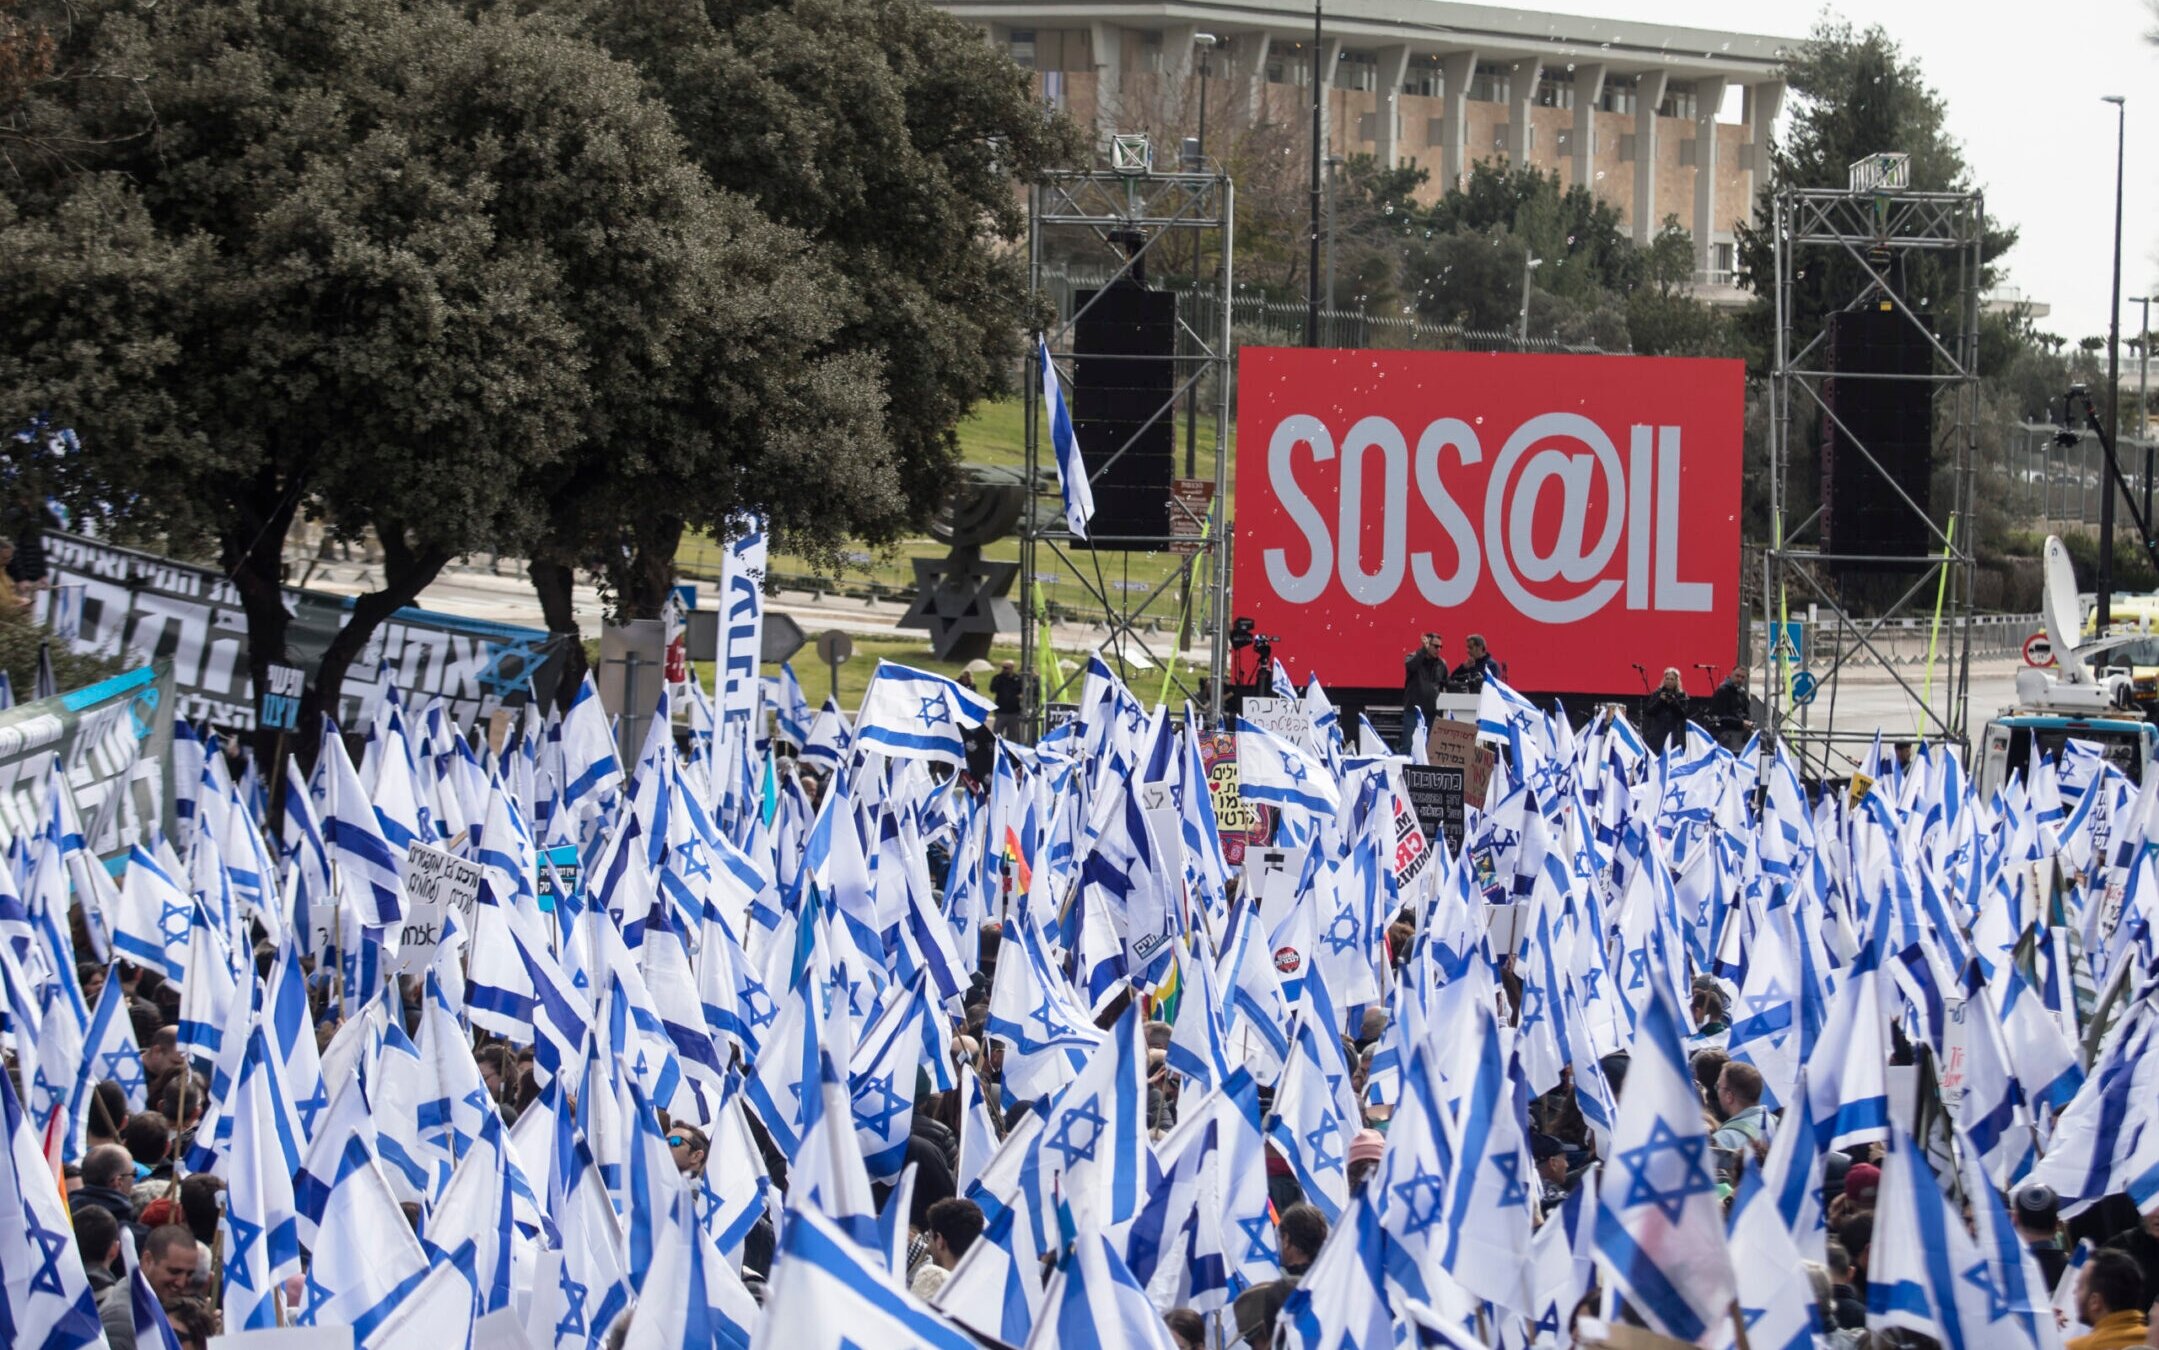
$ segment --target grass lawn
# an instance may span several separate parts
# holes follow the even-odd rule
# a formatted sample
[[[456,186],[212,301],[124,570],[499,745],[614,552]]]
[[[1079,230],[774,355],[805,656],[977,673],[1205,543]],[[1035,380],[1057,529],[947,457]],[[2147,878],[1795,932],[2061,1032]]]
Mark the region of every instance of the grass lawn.
[[[1093,554],[1080,549],[1062,560],[1046,552],[1039,563],[1041,584],[1050,603],[1086,607],[1089,600],[1080,575],[1094,576],[1099,561],[1099,582],[1114,590],[1142,593],[1178,571],[1180,559],[1172,554],[1128,553]],[[915,581],[914,557],[943,557],[946,547],[926,536],[908,539],[888,551],[850,548],[836,574],[820,571],[805,559],[777,553],[771,560],[772,572],[789,577],[819,577],[840,588],[866,581],[911,591]],[[1019,468],[1025,460],[1024,402],[1016,398],[983,404],[957,431],[962,457],[965,463]],[[687,570],[716,577],[721,566],[722,548],[706,535],[685,536],[677,557]],[[1214,471],[1213,418],[1203,414],[1198,427],[1196,463],[1200,477],[1210,477]],[[1018,561],[1020,541],[1010,537],[985,547],[984,556],[991,560]],[[1176,617],[1175,599],[1156,600],[1153,609],[1171,623]],[[1184,427],[1180,417],[1176,441],[1182,445]]]

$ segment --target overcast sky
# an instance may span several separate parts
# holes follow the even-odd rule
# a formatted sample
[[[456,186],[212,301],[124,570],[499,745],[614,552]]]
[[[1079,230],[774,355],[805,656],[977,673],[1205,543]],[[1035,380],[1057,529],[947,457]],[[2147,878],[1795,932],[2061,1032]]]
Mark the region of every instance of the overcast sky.
[[[2007,283],[2052,308],[2039,327],[2073,339],[2106,331],[2111,267],[2116,114],[2100,95],[2127,94],[2127,170],[2123,238],[2124,335],[2134,332],[2141,311],[2127,297],[2159,293],[2159,50],[2141,36],[2158,22],[2144,0],[2054,0],[2042,5],[1995,0],[1848,0],[1828,8],[1859,26],[1880,24],[1913,56],[1947,105],[1949,130],[1961,143],[1990,217],[2019,227],[2020,241],[2007,258]],[[1826,7],[1815,0],[1545,0],[1555,11],[1794,37],[1806,36]]]

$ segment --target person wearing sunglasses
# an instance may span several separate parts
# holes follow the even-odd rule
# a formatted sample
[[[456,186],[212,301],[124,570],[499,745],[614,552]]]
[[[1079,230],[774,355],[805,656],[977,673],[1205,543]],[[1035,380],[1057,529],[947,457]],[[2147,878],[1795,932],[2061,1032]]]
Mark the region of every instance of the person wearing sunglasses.
[[[708,1154],[708,1140],[702,1131],[688,1124],[676,1123],[665,1138],[679,1171],[685,1176],[695,1176],[703,1170]]]

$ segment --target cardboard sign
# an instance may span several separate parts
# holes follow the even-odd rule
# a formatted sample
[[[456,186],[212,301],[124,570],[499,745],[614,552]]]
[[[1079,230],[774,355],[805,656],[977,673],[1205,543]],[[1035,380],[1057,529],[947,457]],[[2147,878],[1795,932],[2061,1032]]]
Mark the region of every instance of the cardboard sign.
[[[538,906],[544,912],[552,912],[558,893],[557,883],[572,895],[579,889],[580,868],[575,845],[564,845],[541,853],[537,884]]]
[[[1301,699],[1280,697],[1266,698],[1247,697],[1243,700],[1241,716],[1245,721],[1262,728],[1302,748],[1310,748],[1312,740],[1312,726]]]
[[[297,666],[273,662],[266,668],[264,685],[256,690],[257,725],[264,729],[291,733],[297,730],[300,706],[304,689],[305,671]]]
[[[1530,926],[1531,905],[1526,904],[1486,905],[1487,930],[1494,953],[1507,954],[1517,951]]]
[[[1427,866],[1432,855],[1430,839],[1409,801],[1401,770],[1406,766],[1392,765],[1388,775],[1389,793],[1393,811],[1395,847],[1393,867],[1399,885],[1406,885],[1415,880]]]
[[[1278,928],[1297,901],[1296,885],[1303,871],[1307,850],[1301,848],[1289,849],[1267,848],[1249,851],[1246,860],[1246,893],[1258,902],[1260,919],[1264,929],[1271,933]]]
[[[1459,853],[1465,832],[1465,770],[1460,766],[1406,765],[1402,768],[1404,788],[1411,808],[1428,839],[1445,838],[1450,852]]]
[[[1495,756],[1493,749],[1479,743],[1474,721],[1440,719],[1428,730],[1427,759],[1430,766],[1459,770],[1462,776],[1462,808],[1484,809]],[[1448,835],[1451,844],[1459,850],[1459,824],[1456,831]]]
[[[1270,837],[1273,819],[1270,807],[1246,802],[1240,795],[1234,733],[1209,733],[1201,735],[1199,747],[1225,861],[1232,867],[1244,866],[1248,847],[1263,845]]]
[[[472,931],[472,915],[482,878],[481,868],[443,849],[416,842],[408,847],[405,883],[408,904],[395,967],[400,973],[425,969],[441,946],[447,917],[454,912],[460,928],[468,934]]]

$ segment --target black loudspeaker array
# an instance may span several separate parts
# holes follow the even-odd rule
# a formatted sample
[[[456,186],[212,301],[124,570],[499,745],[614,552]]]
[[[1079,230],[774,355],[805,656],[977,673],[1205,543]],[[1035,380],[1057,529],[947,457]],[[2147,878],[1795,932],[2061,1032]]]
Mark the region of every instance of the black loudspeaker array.
[[[1919,326],[1899,312],[1870,309],[1839,312],[1829,317],[1826,361],[1833,374],[1823,382],[1823,399],[1835,417],[1824,416],[1820,463],[1823,552],[1836,554],[1920,559],[1933,552],[1928,526],[1883,478],[1884,469],[1923,512],[1929,509],[1933,436],[1933,380],[1933,348]],[[1846,563],[1846,571],[1894,570],[1902,565],[1895,562]],[[1862,444],[1875,464],[1859,451]]]
[[[1074,299],[1082,312],[1074,328],[1072,412],[1079,448],[1093,476],[1094,513],[1088,533],[1100,549],[1158,548],[1168,532],[1170,487],[1175,471],[1175,410],[1167,406],[1175,386],[1175,294],[1119,283],[1100,292],[1080,291]]]

